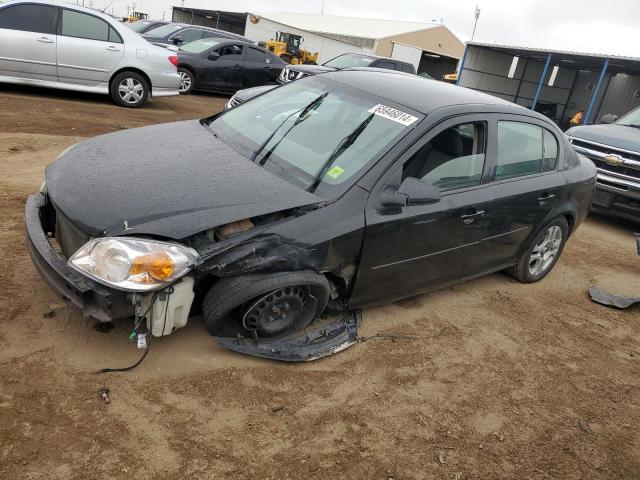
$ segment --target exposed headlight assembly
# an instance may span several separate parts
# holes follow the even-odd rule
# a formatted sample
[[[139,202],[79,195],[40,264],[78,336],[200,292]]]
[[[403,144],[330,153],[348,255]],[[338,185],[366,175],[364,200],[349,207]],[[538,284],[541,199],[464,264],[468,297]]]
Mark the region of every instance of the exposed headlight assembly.
[[[152,240],[118,237],[105,237],[89,241],[72,256],[68,262],[71,267],[97,281],[106,285],[129,291],[148,291],[160,289],[185,275],[197,263],[198,255],[195,250],[177,244]]]

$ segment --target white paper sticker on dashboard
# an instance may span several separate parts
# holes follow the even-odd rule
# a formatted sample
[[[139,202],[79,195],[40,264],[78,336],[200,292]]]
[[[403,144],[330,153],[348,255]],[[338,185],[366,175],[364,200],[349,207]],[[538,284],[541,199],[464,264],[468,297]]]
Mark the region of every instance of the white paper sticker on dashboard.
[[[418,118],[407,113],[390,107],[382,104],[378,104],[367,111],[374,114],[401,124],[405,126],[408,126],[415,122]]]

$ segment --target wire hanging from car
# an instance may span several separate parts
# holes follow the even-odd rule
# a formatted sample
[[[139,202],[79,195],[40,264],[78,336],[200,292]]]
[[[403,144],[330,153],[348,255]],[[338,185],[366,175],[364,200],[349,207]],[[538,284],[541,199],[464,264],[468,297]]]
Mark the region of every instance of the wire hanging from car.
[[[139,360],[131,366],[118,368],[104,368],[95,372],[95,374],[99,374],[115,372],[126,372],[134,369],[141,364],[149,352],[151,343],[151,332],[149,331],[146,335],[146,345],[143,353]],[[131,339],[138,335],[138,329],[151,310],[158,296],[158,292],[154,292],[149,306],[145,312],[141,315],[137,315],[136,322],[133,330],[130,335]],[[166,310],[165,312],[165,318],[166,316]]]

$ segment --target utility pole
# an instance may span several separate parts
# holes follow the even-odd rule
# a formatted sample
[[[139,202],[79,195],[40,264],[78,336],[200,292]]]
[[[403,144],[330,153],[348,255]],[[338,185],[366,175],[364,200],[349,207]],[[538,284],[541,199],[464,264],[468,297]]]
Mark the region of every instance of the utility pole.
[[[477,25],[480,15],[481,11],[478,6],[479,5],[476,5],[474,14],[475,20],[472,34],[471,39],[471,41],[473,41],[475,34]]]

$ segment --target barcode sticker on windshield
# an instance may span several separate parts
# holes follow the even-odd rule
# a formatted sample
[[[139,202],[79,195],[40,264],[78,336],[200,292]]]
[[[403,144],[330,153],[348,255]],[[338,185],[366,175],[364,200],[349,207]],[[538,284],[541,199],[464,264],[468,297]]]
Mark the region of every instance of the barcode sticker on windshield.
[[[379,104],[368,110],[368,112],[396,122],[401,124],[405,126],[408,126],[415,122],[418,118],[407,113],[390,107],[382,104]]]

